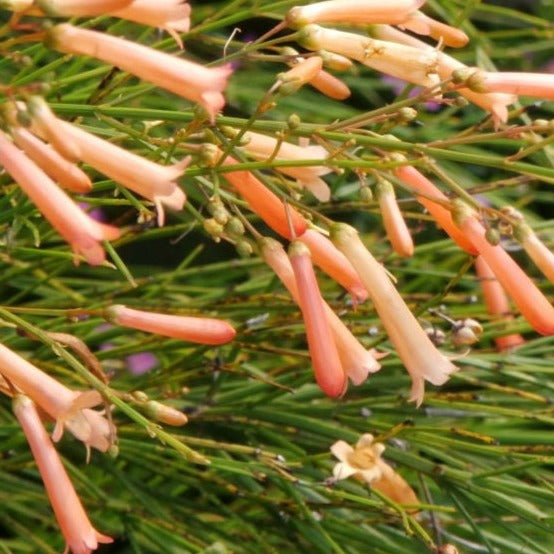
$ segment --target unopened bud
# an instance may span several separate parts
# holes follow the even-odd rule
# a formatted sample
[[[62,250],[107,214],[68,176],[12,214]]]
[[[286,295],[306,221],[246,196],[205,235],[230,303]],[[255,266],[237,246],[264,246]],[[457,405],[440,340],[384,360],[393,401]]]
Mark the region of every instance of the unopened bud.
[[[253,248],[251,243],[249,241],[245,239],[240,239],[236,244],[236,249],[238,253],[241,257],[247,257],[251,256],[253,252]]]
[[[211,235],[215,242],[219,242],[221,238],[224,233],[224,227],[213,218],[208,218],[204,220],[203,225],[204,230],[210,235]]]
[[[359,189],[360,199],[364,202],[371,203],[373,200],[373,194],[371,188],[368,186],[363,186]]]
[[[238,217],[234,216],[226,223],[224,230],[231,238],[237,238],[243,235],[245,231],[244,225]]]
[[[471,319],[465,319],[457,324],[453,329],[452,338],[452,343],[457,346],[470,345],[478,341],[484,330],[478,321]]]
[[[439,346],[443,345],[445,341],[446,335],[442,330],[434,327],[425,328],[425,332],[429,338],[435,346]]]
[[[399,110],[398,114],[398,118],[400,121],[407,122],[414,120],[417,117],[418,113],[414,108],[410,107],[404,107]]]
[[[497,230],[492,228],[488,228],[485,233],[485,237],[487,241],[488,242],[492,245],[495,246],[499,244],[500,242],[500,234]]]
[[[293,130],[297,128],[301,124],[301,120],[299,116],[296,114],[291,114],[287,120],[287,124],[289,129]]]
[[[148,401],[145,406],[145,411],[149,417],[171,426],[180,426],[185,425],[188,421],[187,416],[182,412],[176,409],[156,401]]]

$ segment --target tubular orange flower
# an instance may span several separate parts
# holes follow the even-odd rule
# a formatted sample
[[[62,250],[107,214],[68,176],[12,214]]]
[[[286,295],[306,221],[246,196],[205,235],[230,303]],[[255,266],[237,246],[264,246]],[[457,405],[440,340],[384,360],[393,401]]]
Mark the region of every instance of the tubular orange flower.
[[[550,282],[554,284],[554,253],[547,247],[527,224],[521,222],[514,226],[514,234],[516,238],[521,244],[526,252],[543,274],[548,278]]]
[[[320,27],[312,24],[305,27],[299,32],[298,41],[306,48],[312,50],[327,50],[356,60],[380,72],[394,76],[409,82],[427,87],[437,84],[439,80],[437,72],[438,53],[430,48],[422,49],[398,43],[374,39],[358,34]]]
[[[438,52],[431,46],[399,30],[387,25],[377,25],[372,28],[372,35],[380,39],[387,41],[392,41],[407,45],[421,50],[437,52],[437,58],[436,71],[442,81],[451,78],[454,71],[459,71],[468,68],[463,63],[448,55],[442,52]],[[464,87],[465,88],[456,89],[458,93],[474,104],[491,113],[496,126],[507,121],[508,115],[507,106],[516,102],[517,98],[514,94],[490,93],[477,92]]]
[[[212,121],[225,104],[224,97],[222,93],[226,86],[228,77],[233,72],[229,65],[212,68],[208,68],[190,61],[123,39],[95,31],[75,27],[65,23],[54,26],[48,32],[48,41],[51,47],[65,53],[87,55],[111,64],[131,73],[144,80],[166,89],[182,97],[200,104],[206,109]]]
[[[367,299],[368,293],[355,270],[345,256],[335,247],[331,241],[318,232],[312,229],[309,229],[298,239],[309,247],[314,263],[349,292],[355,301],[363,302]]]
[[[454,219],[460,228],[472,242],[493,272],[500,283],[512,299],[521,313],[534,329],[544,335],[554,335],[554,308],[542,293],[520,267],[506,252],[500,245],[493,245],[487,240],[485,229],[478,220],[476,215],[471,208],[461,201],[456,201]]]
[[[468,79],[467,83],[470,88],[478,93],[504,93],[536,97],[547,99],[554,100],[554,74],[544,73],[514,72],[488,72],[477,69]]]
[[[251,210],[259,216],[269,227],[282,236],[290,240],[303,234],[306,229],[306,221],[293,207],[287,206],[257,178],[251,172],[243,170],[224,172],[225,178],[239,195],[247,201]],[[211,145],[206,145],[209,156],[208,163],[214,165],[222,155],[221,151]],[[230,166],[240,163],[228,155],[223,162],[222,166]]]
[[[401,24],[399,24],[399,28],[404,28],[421,35],[427,35],[447,46],[455,47],[459,48],[465,46],[469,41],[469,37],[461,30],[431,18],[418,10],[418,11],[411,14],[409,18]]]
[[[56,421],[56,426],[53,433],[53,438],[56,442],[62,437],[64,426],[78,439],[84,442],[87,447],[92,447],[104,452],[110,447],[115,430],[110,425],[100,412],[90,409],[103,401],[98,391],[74,391],[65,386],[0,343],[0,372],[8,378],[11,382],[28,396],[42,409]]]
[[[104,317],[111,323],[147,332],[201,344],[218,345],[231,341],[237,333],[232,326],[224,321],[212,318],[192,317],[164,314],[132,309],[122,305],[113,305],[105,310]]]
[[[97,222],[91,218],[78,207],[61,189],[0,131],[0,163],[21,187],[44,216],[69,244],[76,254],[82,254],[90,265],[100,265],[105,259],[105,253],[100,241],[107,240],[115,240],[121,235],[117,228]]]
[[[132,3],[134,0],[35,0],[34,4],[48,16],[69,17],[84,17],[98,15],[104,15],[111,11],[121,9]]]
[[[310,80],[309,84],[328,97],[337,100],[344,100],[350,96],[351,92],[348,86],[339,79],[333,75],[322,69],[317,75]]]
[[[424,4],[426,0],[390,0],[386,3],[381,0],[327,0],[329,1],[318,2],[302,6],[293,7],[287,14],[285,19],[288,25],[294,28],[302,27],[311,23],[378,23],[399,24],[404,22],[415,11]]]
[[[376,192],[380,207],[382,217],[387,236],[395,252],[400,256],[407,257],[412,257],[414,250],[414,246],[411,234],[402,215],[398,205],[392,184],[388,181],[382,180],[377,184]]]
[[[416,191],[415,199],[426,208],[441,228],[463,249],[472,254],[478,253],[473,245],[460,230],[453,220],[450,211],[439,203],[433,201],[431,198],[435,198],[440,201],[449,202],[449,199],[434,184],[415,168],[411,166],[402,166],[394,169],[395,175]],[[426,196],[417,195],[417,191],[426,195]]]
[[[64,188],[77,193],[85,193],[92,191],[92,183],[90,179],[81,169],[58,153],[55,149],[43,142],[26,129],[21,127],[10,130],[16,144],[48,175]]]
[[[324,160],[328,157],[328,153],[322,146],[316,145],[299,146],[285,141],[278,142],[276,138],[254,132],[248,131],[243,135],[245,142],[241,147],[248,155],[257,160],[264,160],[270,158],[280,161],[317,160]],[[288,167],[275,167],[277,171],[296,179],[298,183],[306,188],[317,198],[322,201],[328,201],[330,197],[330,190],[328,186],[320,177],[331,172],[330,168],[319,165],[300,167],[296,166]]]
[[[314,56],[306,58],[299,58],[296,64],[289,70],[279,74],[277,84],[279,92],[283,94],[291,94],[313,79],[321,71],[323,64],[322,58],[318,56]]]
[[[410,398],[420,405],[424,397],[424,379],[436,385],[443,385],[457,368],[442,354],[438,351],[407,306],[391,281],[383,267],[379,264],[362,243],[356,230],[349,225],[338,223],[331,227],[331,240],[345,255],[353,265],[369,293],[376,309],[390,338],[412,379],[412,388]]]
[[[342,367],[344,371],[354,385],[361,385],[367,378],[368,374],[378,371],[381,367],[373,355],[372,351],[366,350],[324,300],[325,313],[328,320],[339,355]],[[293,269],[282,245],[273,239],[265,237],[260,242],[260,251],[265,262],[271,267],[290,293],[296,303],[299,304],[298,290]]]
[[[176,210],[181,210],[186,200],[186,196],[175,180],[183,173],[191,158],[185,158],[176,164],[164,166],[137,155],[81,129],[56,117],[42,98],[35,97],[31,100],[29,107],[33,124],[37,132],[47,139],[61,154],[70,159],[82,160],[119,183],[153,202],[157,208],[159,225],[163,226],[165,217],[164,206]]]
[[[323,392],[329,396],[334,397],[340,396],[346,390],[347,380],[345,373],[342,367],[339,355],[325,312],[324,303],[320,293],[307,246],[299,241],[293,241],[289,248],[289,257],[294,272],[298,293],[298,302],[301,309],[305,325],[308,345],[316,380]]]
[[[480,255],[475,260],[475,269],[480,281],[481,286],[485,303],[489,314],[507,319],[513,319],[509,303],[503,288],[486,262]],[[499,336],[494,338],[497,349],[501,351],[511,349],[521,345],[525,342],[524,338],[519,334],[508,334],[510,335]]]
[[[88,554],[93,550],[97,549],[99,543],[107,544],[113,542],[112,538],[98,532],[92,525],[53,445],[43,426],[39,415],[31,399],[23,395],[17,395],[13,402],[13,410],[24,432],[36,462],[57,520],[66,541],[67,547],[74,554]]]

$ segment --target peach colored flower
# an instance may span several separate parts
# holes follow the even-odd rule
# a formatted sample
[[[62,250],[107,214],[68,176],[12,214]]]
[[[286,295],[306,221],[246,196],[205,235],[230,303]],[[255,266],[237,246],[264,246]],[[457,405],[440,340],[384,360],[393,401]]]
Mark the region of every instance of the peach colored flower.
[[[535,264],[548,279],[554,285],[554,253],[546,246],[529,226],[523,222],[518,222],[514,227],[514,234],[516,238],[521,244],[526,252]]]
[[[41,98],[36,97],[31,100],[29,107],[35,130],[52,144],[61,154],[70,159],[84,161],[110,178],[153,202],[157,208],[159,225],[163,226],[165,217],[164,207],[181,211],[186,200],[186,195],[176,182],[177,178],[182,175],[191,158],[185,158],[176,164],[164,166],[146,159],[60,119],[53,114],[48,106]]]
[[[475,248],[454,222],[452,218],[451,212],[440,203],[432,201],[435,197],[438,201],[449,202],[449,198],[418,170],[411,166],[402,166],[394,169],[395,175],[413,189],[416,200],[426,208],[441,228],[463,249],[473,254],[477,253]],[[424,193],[425,196],[421,196],[416,193]]]
[[[455,208],[454,219],[460,228],[472,242],[488,265],[502,286],[515,303],[519,311],[535,330],[544,335],[554,335],[554,308],[533,282],[519,266],[500,245],[493,245],[487,240],[485,228],[479,221],[475,212],[466,204],[461,201],[455,201]]]
[[[437,56],[435,69],[442,81],[452,77],[453,72],[467,69],[466,65],[454,58],[442,52],[438,52],[431,46],[399,30],[387,25],[375,25],[371,30],[373,36],[386,41],[392,41],[425,51],[430,52],[435,52]],[[476,92],[465,87],[456,89],[458,93],[474,104],[491,113],[496,126],[507,121],[508,115],[507,106],[516,102],[517,98],[514,94],[490,93]]]
[[[88,554],[92,551],[97,549],[99,543],[107,544],[113,542],[112,538],[98,532],[92,525],[54,447],[43,426],[39,415],[31,399],[23,395],[17,395],[13,402],[13,410],[23,430],[29,444],[43,481],[55,515],[67,544],[67,548],[74,554]]]
[[[34,0],[35,7],[40,9],[45,14],[52,17],[84,17],[98,15],[104,15],[111,11],[121,9],[132,3],[134,0]]]
[[[351,94],[349,87],[338,78],[324,70],[321,70],[317,75],[310,80],[309,84],[328,97],[337,100],[346,100]]]
[[[313,229],[309,229],[298,239],[308,246],[313,260],[315,264],[349,292],[355,301],[363,302],[367,299],[368,293],[352,265],[342,253],[334,246],[332,242],[320,233]]]
[[[115,430],[101,413],[90,408],[99,405],[103,399],[97,391],[73,391],[27,361],[4,345],[0,344],[0,372],[12,383],[55,420],[56,424],[53,434],[53,440],[57,442],[62,437],[64,426],[78,439],[84,442],[87,447],[92,447],[104,452],[108,450],[112,443]]]
[[[250,172],[245,170],[225,171],[223,175],[233,188],[248,204],[251,210],[255,213],[272,229],[277,233],[286,238],[291,239],[298,237],[306,231],[306,221],[293,207],[287,206],[257,178]],[[214,166],[222,155],[222,151],[212,145],[204,145],[208,164]],[[221,165],[227,167],[240,163],[228,155]]]
[[[379,370],[381,366],[376,360],[372,351],[366,350],[324,300],[325,314],[329,323],[338,352],[342,367],[344,371],[354,385],[360,385],[366,380],[369,373],[373,373]],[[293,269],[282,245],[273,239],[265,237],[260,242],[260,249],[263,259],[273,270],[285,286],[297,304],[299,304],[299,294]]]
[[[85,193],[92,191],[92,183],[89,177],[78,167],[66,159],[53,148],[43,142],[26,129],[21,127],[15,127],[11,131],[14,141],[27,155],[33,161],[48,175],[64,188],[77,193]]]
[[[338,351],[325,312],[324,304],[313,268],[308,247],[298,240],[292,242],[289,248],[289,257],[294,273],[298,294],[298,302],[301,309],[305,325],[308,346],[317,383],[325,394],[332,397],[340,396],[347,388],[347,377],[342,367]]]
[[[186,0],[134,0],[122,8],[115,11],[111,10],[109,15],[136,22],[146,25],[153,26],[166,30],[182,48],[183,44],[181,39],[177,33],[184,33],[189,32],[191,7]]]
[[[466,45],[469,41],[469,37],[462,30],[438,21],[430,17],[418,10],[410,15],[408,19],[402,23],[397,25],[403,29],[407,29],[418,34],[423,35],[430,36],[444,45],[458,48]]]
[[[496,317],[500,317],[508,320],[513,318],[510,306],[506,295],[503,288],[486,262],[480,255],[475,260],[475,268],[482,288],[484,300],[488,313]],[[494,341],[498,350],[502,351],[511,349],[522,345],[525,341],[523,337],[518,333],[494,337]]]
[[[424,397],[424,379],[436,385],[443,385],[457,368],[442,354],[438,351],[407,306],[391,281],[385,270],[364,246],[354,228],[346,224],[338,223],[331,227],[331,240],[342,251],[352,264],[366,287],[388,335],[412,379],[412,387],[410,399],[416,402],[419,407]]]
[[[218,345],[231,341],[237,333],[232,326],[224,321],[212,318],[192,317],[164,314],[133,309],[120,305],[113,305],[106,309],[104,317],[111,323],[147,332],[201,344]]]
[[[321,71],[323,64],[322,58],[318,56],[314,56],[306,58],[299,58],[293,67],[287,71],[283,72],[278,75],[278,80],[276,84],[277,90],[282,94],[291,94],[299,89],[304,85],[312,80]]]
[[[288,25],[294,28],[299,28],[311,23],[377,23],[400,24],[407,20],[426,0],[390,0],[386,2],[379,0],[329,0],[321,2],[317,2],[302,6],[293,7],[287,14],[285,18]]]
[[[324,160],[328,157],[328,153],[322,146],[316,145],[301,146],[285,141],[279,142],[276,138],[254,132],[248,131],[243,135],[244,141],[241,148],[254,159],[263,161],[269,158],[279,161]],[[328,201],[330,197],[330,190],[328,186],[320,177],[331,172],[330,168],[319,165],[311,166],[295,166],[287,167],[279,166],[274,169],[297,180],[298,184],[306,188],[317,198],[322,201]]]
[[[44,216],[69,244],[76,254],[82,254],[90,265],[100,265],[105,259],[105,253],[100,241],[107,240],[115,240],[121,235],[117,228],[97,222],[84,213],[59,187],[0,131],[0,163],[20,186]]]
[[[333,467],[333,479],[340,480],[354,476],[364,481],[399,504],[419,504],[419,500],[410,485],[389,465],[381,457],[385,449],[384,444],[375,442],[372,434],[363,434],[353,449],[347,442],[340,440],[334,443],[330,449],[332,453],[340,461]]]
[[[477,69],[474,73],[470,75],[466,82],[469,88],[478,93],[503,93],[536,97],[547,99],[554,100],[554,74],[546,73],[512,72],[488,72]]]
[[[387,236],[395,252],[400,256],[407,257],[412,257],[414,250],[414,245],[412,237],[400,210],[397,202],[393,186],[389,181],[382,180],[377,183],[376,193],[380,208],[381,215]]]
[[[431,49],[421,49],[395,42],[373,39],[363,35],[326,28],[311,24],[303,28],[299,33],[298,41],[304,47],[311,50],[328,50],[358,61],[363,64],[383,73],[391,75],[412,83],[428,87],[435,85],[439,82],[437,72],[438,52]]]
[[[64,23],[52,27],[48,32],[47,41],[52,48],[65,53],[85,55],[91,56],[118,67],[140,78],[194,102],[201,104],[207,111],[212,121],[225,104],[223,93],[232,70],[229,65],[210,68],[127,40],[102,33],[80,28]]]

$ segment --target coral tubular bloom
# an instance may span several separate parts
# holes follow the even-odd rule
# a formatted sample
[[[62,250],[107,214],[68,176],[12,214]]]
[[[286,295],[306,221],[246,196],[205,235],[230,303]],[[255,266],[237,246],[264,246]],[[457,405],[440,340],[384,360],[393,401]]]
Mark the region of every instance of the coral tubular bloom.
[[[442,354],[438,351],[407,306],[391,281],[384,268],[379,264],[362,243],[357,232],[353,227],[342,223],[331,226],[331,239],[350,261],[356,270],[369,293],[375,307],[390,338],[412,379],[412,387],[410,399],[416,401],[418,406],[422,403],[424,395],[424,379],[436,385],[443,385],[457,368]]]
[[[28,396],[42,409],[56,421],[56,427],[53,434],[53,438],[56,442],[62,437],[64,425],[77,438],[87,445],[104,452],[109,449],[114,431],[101,413],[90,409],[103,401],[98,391],[86,391],[82,392],[71,390],[0,343],[0,371],[11,382]]]
[[[318,56],[312,56],[312,57],[301,59],[295,64],[292,69],[279,74],[277,83],[279,92],[283,94],[291,94],[316,77],[321,70],[323,65],[323,59]]]
[[[355,270],[345,256],[334,246],[332,242],[320,233],[312,229],[309,229],[298,239],[308,246],[314,263],[349,292],[355,301],[363,302],[367,299],[368,293]]]
[[[390,0],[386,2],[379,0],[327,0],[329,1],[318,2],[302,6],[293,7],[287,14],[285,19],[288,25],[294,28],[302,27],[311,23],[377,23],[400,24],[407,20],[426,0]]]
[[[182,42],[177,33],[184,33],[189,31],[191,7],[186,0],[133,0],[131,3],[116,11],[111,10],[109,15],[151,26],[162,28],[171,34],[171,35],[182,48]]]
[[[449,202],[449,199],[434,184],[415,168],[411,166],[402,166],[394,169],[396,176],[411,187],[414,191],[416,200],[426,208],[438,224],[458,245],[461,248],[472,254],[478,253],[473,245],[454,222],[450,211],[438,202],[434,202],[431,198],[435,198],[440,201]],[[426,195],[426,196],[417,195],[417,191]]]
[[[0,163],[20,186],[44,216],[69,244],[76,254],[82,254],[89,264],[96,265],[103,263],[105,259],[105,253],[100,241],[107,240],[115,240],[121,235],[117,228],[97,222],[85,213],[41,170],[0,131]]]
[[[26,129],[19,127],[11,130],[15,143],[48,175],[64,188],[73,192],[82,193],[86,193],[92,191],[92,183],[90,179],[82,170],[62,156],[53,148],[43,142]]]
[[[354,448],[344,441],[340,440],[333,444],[330,449],[332,453],[340,461],[333,468],[333,478],[339,480],[354,476],[358,477],[396,502],[402,504],[420,504],[414,491],[406,481],[389,465],[381,457],[385,449],[383,443],[376,443],[372,434],[365,434],[360,437]]]
[[[120,68],[144,80],[202,105],[208,113],[212,121],[226,103],[222,93],[227,84],[227,80],[232,71],[229,65],[212,68],[208,68],[190,61],[123,39],[98,32],[75,27],[69,24],[59,24],[49,30],[47,40],[51,47],[64,53],[86,55],[96,58]]]
[[[447,46],[459,48],[465,46],[469,41],[469,37],[461,30],[431,18],[420,11],[416,11],[406,21],[399,25],[399,27],[407,29],[421,35],[429,36]]]
[[[105,310],[105,317],[111,323],[147,332],[201,344],[218,345],[231,341],[237,333],[232,326],[224,321],[212,318],[192,317],[155,313],[132,309],[122,305],[113,305]]]
[[[186,200],[185,194],[175,181],[184,171],[189,162],[189,158],[185,158],[176,164],[165,166],[153,162],[79,128],[56,117],[42,99],[34,97],[29,105],[33,123],[38,133],[45,137],[61,154],[70,159],[78,159],[84,161],[110,178],[153,202],[158,210],[158,222],[161,227],[164,222],[164,206],[176,210],[181,210]]]
[[[536,331],[544,335],[554,335],[554,308],[533,282],[500,245],[493,245],[487,240],[485,229],[478,220],[474,211],[461,201],[456,201],[455,221],[475,246],[507,293],[512,299],[523,316]]]
[[[269,227],[282,236],[290,240],[303,234],[306,229],[306,221],[294,208],[287,206],[257,178],[251,172],[244,170],[224,172],[225,179],[231,184],[233,188],[249,205],[250,209],[260,217]],[[222,166],[230,166],[240,163],[229,156],[223,161]],[[216,158],[221,157],[222,152],[213,150]],[[215,163],[214,158],[207,163]]]
[[[451,78],[453,72],[459,70],[468,69],[463,63],[452,57],[442,52],[438,52],[431,46],[399,30],[387,25],[377,25],[372,28],[372,34],[380,39],[387,41],[393,41],[423,50],[437,52],[437,60],[436,71],[442,81]],[[469,101],[485,110],[490,112],[496,125],[507,122],[508,114],[507,106],[516,102],[517,98],[514,94],[490,93],[477,92],[464,87],[455,90]]]
[[[487,72],[479,70],[468,78],[468,84],[472,89],[478,92],[482,92],[503,93],[537,97],[545,99],[554,100],[554,75],[546,73],[506,72]]]
[[[43,426],[39,415],[31,399],[22,395],[17,395],[13,402],[13,410],[23,430],[29,444],[43,481],[52,507],[68,547],[73,554],[88,554],[92,551],[97,549],[99,543],[107,544],[113,542],[112,538],[98,532],[92,525],[54,447]]]
[[[84,17],[98,15],[104,15],[111,11],[122,9],[132,3],[134,0],[35,0],[34,4],[48,16],[69,17]]]
[[[325,313],[329,322],[335,343],[337,347],[342,367],[344,371],[354,385],[360,385],[366,380],[369,373],[377,372],[381,366],[374,357],[372,351],[366,350],[324,300]],[[271,267],[290,293],[296,303],[299,304],[298,290],[293,270],[290,261],[281,244],[270,238],[265,237],[260,242],[260,251],[265,262]]]
[[[244,134],[245,144],[241,146],[245,152],[254,159],[263,161],[271,157],[277,161],[324,160],[328,157],[328,153],[322,146],[316,145],[299,146],[285,141],[279,142],[275,138],[265,135],[249,131]],[[331,172],[330,168],[323,166],[300,166],[285,167],[279,166],[274,169],[296,179],[298,183],[306,188],[317,198],[322,201],[328,201],[330,197],[330,190],[328,186],[320,177]]]
[[[327,50],[356,60],[376,70],[425,87],[429,87],[438,83],[437,69],[438,53],[431,49],[422,49],[398,43],[374,39],[358,34],[320,27],[316,25],[309,25],[300,31],[298,41],[306,48],[312,50]]]
[[[349,87],[338,78],[324,70],[321,70],[317,75],[310,80],[309,84],[328,97],[337,100],[346,100],[351,94]]]
[[[514,235],[521,244],[526,252],[543,274],[548,278],[550,282],[554,284],[554,253],[545,245],[528,225],[523,223],[514,226]]]
[[[298,302],[301,309],[305,325],[308,345],[316,380],[323,392],[331,397],[338,397],[346,390],[347,382],[347,377],[342,367],[338,351],[325,312],[324,303],[317,282],[311,261],[308,247],[299,241],[293,241],[289,248],[289,257],[294,272],[298,293]]]
[[[485,303],[488,313],[494,316],[513,319],[508,299],[503,288],[488,265],[482,257],[478,256],[475,260],[475,269],[480,281],[481,286]],[[494,341],[498,350],[502,351],[511,349],[521,345],[525,342],[524,338],[519,334],[511,334],[507,335],[495,337]]]
[[[395,252],[400,256],[407,257],[412,257],[414,250],[414,245],[411,234],[402,215],[398,205],[392,184],[390,182],[382,180],[377,185],[376,191],[382,217],[387,236]]]

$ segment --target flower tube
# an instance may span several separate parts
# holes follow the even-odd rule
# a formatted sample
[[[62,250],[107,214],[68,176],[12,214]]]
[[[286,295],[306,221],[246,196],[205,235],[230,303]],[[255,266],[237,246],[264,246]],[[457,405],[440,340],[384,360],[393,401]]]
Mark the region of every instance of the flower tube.
[[[438,21],[430,17],[418,10],[417,12],[411,14],[409,18],[397,26],[403,29],[407,29],[418,34],[429,36],[446,46],[459,48],[465,46],[469,42],[469,38],[463,31],[459,29]]]
[[[317,75],[310,80],[309,84],[328,97],[337,100],[344,100],[351,96],[350,88],[338,78],[324,70],[321,70]]]
[[[59,382],[5,346],[0,343],[0,373],[33,400],[36,404],[56,421],[56,426],[53,433],[53,440],[57,442],[62,437],[64,426],[78,439],[84,442],[87,447],[92,447],[104,452],[110,447],[115,430],[108,422],[100,412],[90,409],[102,402],[102,398],[97,391],[74,391]]]
[[[93,550],[97,549],[99,543],[107,544],[113,542],[112,538],[98,532],[91,523],[55,449],[43,426],[39,415],[32,400],[26,396],[17,394],[13,402],[13,410],[24,432],[39,470],[55,515],[67,544],[67,548],[74,554],[88,554]]]
[[[108,12],[121,9],[133,3],[133,0],[34,0],[35,8],[39,8],[45,15],[52,17],[85,17],[99,15],[104,15]]]
[[[379,0],[329,0],[291,8],[284,19],[288,25],[294,28],[299,28],[312,23],[366,23],[377,23],[400,24],[407,20],[416,10],[424,4],[426,0],[390,0],[386,2]]]
[[[279,142],[276,138],[258,133],[247,131],[243,136],[245,143],[240,146],[248,155],[257,160],[265,160],[271,157],[277,161],[320,160],[326,160],[329,154],[321,145],[310,145],[302,146],[284,141]],[[320,177],[331,172],[330,168],[320,165],[302,167],[298,166],[285,167],[281,166],[274,168],[279,172],[295,178],[300,185],[306,188],[317,198],[322,201],[328,201],[330,197],[330,190],[328,186]]]
[[[345,255],[353,265],[369,293],[378,314],[390,338],[412,379],[412,388],[410,397],[419,407],[424,397],[424,379],[435,385],[443,385],[457,368],[442,354],[435,347],[394,286],[385,270],[375,259],[362,243],[356,230],[351,226],[338,222],[331,227],[331,240]]]
[[[513,317],[506,293],[496,277],[482,256],[478,256],[475,260],[475,269],[480,282],[486,307],[489,314],[498,317],[502,317],[508,319],[513,319]],[[494,341],[498,350],[503,351],[511,349],[521,345],[525,342],[524,338],[518,333],[494,337]]]
[[[100,241],[107,240],[114,240],[120,237],[120,231],[115,227],[97,222],[85,213],[39,168],[0,131],[0,163],[20,186],[44,216],[69,244],[76,254],[82,254],[90,265],[99,265],[105,261],[105,253]]]
[[[232,326],[224,321],[212,318],[192,317],[164,314],[133,309],[122,305],[113,305],[105,310],[105,317],[110,323],[161,335],[201,344],[218,345],[231,341],[237,333]]]
[[[211,68],[120,38],[103,33],[80,28],[65,23],[54,26],[48,31],[47,42],[52,48],[65,53],[91,56],[120,68],[140,78],[194,102],[201,104],[207,111],[212,121],[225,104],[223,93],[232,70],[229,65]]]
[[[521,244],[526,252],[535,264],[548,279],[554,285],[554,254],[540,239],[535,233],[532,228],[523,222],[520,222],[514,226],[514,234],[516,238]]]
[[[326,28],[311,24],[303,28],[299,33],[298,41],[306,48],[312,50],[327,50],[355,60],[376,70],[425,87],[435,86],[439,81],[437,73],[438,52],[431,49],[422,49],[398,43],[369,38],[363,35]]]
[[[86,193],[92,191],[92,183],[89,177],[78,167],[66,159],[53,148],[43,142],[26,129],[22,127],[15,127],[11,131],[14,141],[42,170],[64,188],[73,192],[82,193]]]
[[[500,245],[493,245],[487,240],[485,229],[478,219],[474,211],[466,204],[461,201],[456,201],[454,219],[460,228],[472,242],[488,265],[500,283],[512,299],[520,312],[533,328],[542,335],[554,335],[554,308],[542,293],[528,276]]]
[[[366,380],[369,373],[377,372],[381,367],[370,350],[366,350],[326,302],[324,301],[325,314],[328,320],[339,355],[342,367],[344,371],[354,385],[360,385]],[[260,249],[263,259],[273,270],[285,286],[297,304],[299,304],[299,295],[294,272],[289,259],[282,245],[273,239],[266,237],[260,240]]]
[[[554,75],[547,73],[513,72],[488,72],[477,69],[467,80],[467,84],[470,89],[478,93],[502,93],[537,97],[545,99],[554,100]]]
[[[305,324],[308,346],[316,380],[323,392],[331,397],[337,397],[345,392],[347,384],[346,375],[342,367],[338,351],[325,312],[324,304],[310,258],[309,247],[297,240],[292,242],[289,248],[289,256],[296,282],[298,294],[298,301]]]

